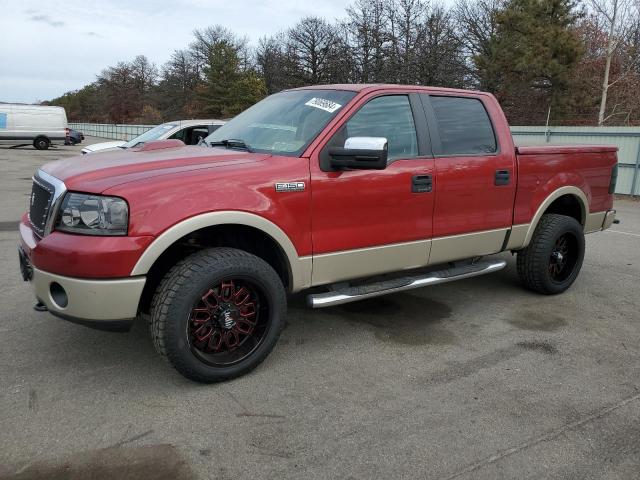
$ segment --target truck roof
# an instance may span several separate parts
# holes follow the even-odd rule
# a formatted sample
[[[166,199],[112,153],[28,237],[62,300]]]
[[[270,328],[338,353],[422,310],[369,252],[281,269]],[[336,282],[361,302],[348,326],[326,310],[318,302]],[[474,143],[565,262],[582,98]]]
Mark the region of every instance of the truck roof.
[[[432,91],[469,94],[470,93],[487,95],[487,93],[475,90],[438,87],[415,85],[391,84],[329,84],[325,85],[317,85],[300,87],[290,90],[314,90],[318,89],[341,90],[359,92],[367,90],[394,89],[403,89],[422,90],[427,92]]]

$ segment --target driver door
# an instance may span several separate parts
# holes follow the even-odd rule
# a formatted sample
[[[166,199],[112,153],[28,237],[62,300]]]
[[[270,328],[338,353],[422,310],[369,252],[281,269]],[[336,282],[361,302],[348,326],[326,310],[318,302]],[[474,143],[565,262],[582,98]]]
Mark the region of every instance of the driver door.
[[[377,95],[373,94],[360,101],[354,112],[327,142],[313,153],[311,160],[313,266],[312,284],[316,285],[426,265],[429,255],[434,197],[432,185],[434,170],[434,159],[431,153],[425,115],[417,95],[409,94]],[[330,146],[342,146],[349,137],[385,137],[388,143],[388,162],[385,170],[347,170],[333,171],[328,167]]]

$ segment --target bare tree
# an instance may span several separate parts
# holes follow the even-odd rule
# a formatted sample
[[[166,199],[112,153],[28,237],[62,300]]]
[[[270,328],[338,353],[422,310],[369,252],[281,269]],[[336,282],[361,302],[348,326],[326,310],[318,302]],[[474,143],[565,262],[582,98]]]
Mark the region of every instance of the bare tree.
[[[607,45],[605,55],[605,68],[598,117],[598,125],[603,125],[610,116],[605,117],[609,89],[615,84],[627,75],[631,68],[620,74],[616,80],[610,81],[611,66],[613,58],[619,48],[632,31],[632,25],[637,18],[633,15],[638,13],[637,5],[634,5],[631,0],[589,0],[589,4],[595,13],[605,24],[608,32]],[[612,115],[616,114],[615,110]]]
[[[325,20],[319,17],[306,17],[288,31],[288,47],[295,53],[303,82],[310,84],[319,84],[329,82],[328,66],[333,46],[337,39],[337,34],[335,28]]]
[[[491,39],[496,34],[497,23],[494,14],[504,6],[505,0],[481,0],[477,1],[461,0],[453,7],[452,13],[455,18],[458,25],[458,33],[471,55],[486,54],[490,46]]]
[[[392,70],[395,74],[394,83],[417,83],[416,72],[417,68],[416,47],[422,39],[424,22],[428,6],[424,0],[392,0],[386,5],[389,19],[389,28],[391,44],[391,54],[390,59]]]
[[[303,85],[300,79],[301,75],[297,63],[297,57],[294,51],[289,47],[287,37],[283,32],[270,37],[264,37],[260,39],[256,52],[256,57],[257,65],[265,81],[268,93],[275,93],[285,89]]]
[[[158,70],[154,63],[149,61],[147,57],[143,55],[137,55],[130,65],[134,82],[141,98],[145,97],[156,83],[158,76]]]
[[[453,8],[452,13],[457,24],[457,35],[464,47],[465,51],[466,61],[478,87],[492,91],[495,87],[495,83],[488,72],[479,71],[476,67],[474,59],[480,55],[490,56],[491,43],[496,33],[497,28],[496,13],[505,5],[505,0],[481,0],[477,1],[467,0],[460,0]]]
[[[105,103],[104,107],[108,115],[109,121],[116,122],[125,123],[136,117],[140,112],[140,106],[137,101],[138,95],[135,83],[133,77],[131,64],[126,62],[119,62],[116,66],[110,67],[104,70],[98,75],[96,83],[103,90],[105,98]]]
[[[389,40],[388,23],[386,0],[358,0],[346,10],[348,17],[344,23],[348,36],[347,41],[350,46],[353,61],[354,73],[358,81],[365,83],[386,81],[385,62],[388,57]]]
[[[176,50],[172,55],[169,61],[163,65],[161,73],[161,80],[159,86],[159,93],[157,101],[163,111],[168,117],[192,116],[195,107],[194,101],[198,87],[202,81],[200,77],[198,65],[191,52],[187,50]]]
[[[450,13],[441,6],[431,8],[422,25],[420,39],[416,49],[417,57],[417,81],[422,84],[427,85],[455,87],[465,87],[468,68],[466,64],[463,44],[457,34],[454,22]]]

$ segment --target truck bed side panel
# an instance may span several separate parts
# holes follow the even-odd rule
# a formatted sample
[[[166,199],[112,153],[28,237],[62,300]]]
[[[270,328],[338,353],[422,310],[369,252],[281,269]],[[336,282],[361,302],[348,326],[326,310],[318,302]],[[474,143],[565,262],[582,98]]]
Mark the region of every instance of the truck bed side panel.
[[[613,198],[608,192],[612,169],[617,161],[615,148],[608,147],[596,148],[586,146],[584,147],[520,147],[517,151],[518,172],[519,180],[514,209],[514,225],[530,223],[542,202],[556,190],[565,186],[574,186],[580,188],[587,197],[589,204],[587,213],[600,212],[612,208]]]

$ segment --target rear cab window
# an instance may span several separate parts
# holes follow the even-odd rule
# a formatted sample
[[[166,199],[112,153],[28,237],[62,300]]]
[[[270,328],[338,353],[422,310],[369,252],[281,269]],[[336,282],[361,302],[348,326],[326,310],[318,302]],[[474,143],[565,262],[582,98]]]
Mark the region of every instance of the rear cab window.
[[[435,127],[439,136],[440,145],[434,145],[436,155],[443,156],[488,155],[497,153],[498,147],[495,133],[489,116],[481,100],[470,97],[440,96],[421,94],[423,102],[428,111],[428,101],[430,103],[435,120]]]

